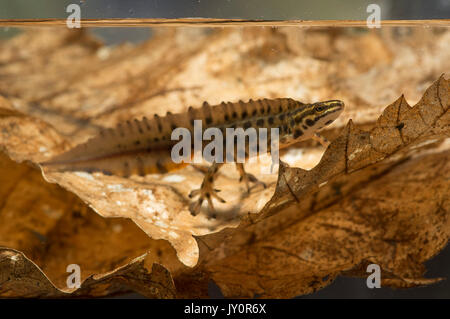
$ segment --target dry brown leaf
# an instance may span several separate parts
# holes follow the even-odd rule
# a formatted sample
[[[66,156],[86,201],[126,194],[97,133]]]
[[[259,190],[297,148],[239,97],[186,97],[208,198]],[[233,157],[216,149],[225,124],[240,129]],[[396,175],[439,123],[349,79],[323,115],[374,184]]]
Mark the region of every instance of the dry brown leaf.
[[[224,213],[215,221],[203,215],[193,218],[187,210],[187,193],[201,183],[202,175],[189,168],[170,174],[126,179],[102,174],[46,172],[46,178],[73,192],[103,217],[129,217],[153,239],[144,240],[138,229],[129,226],[130,236],[140,233],[140,245],[119,237],[106,240],[124,247],[111,254],[98,254],[104,263],[96,262],[96,250],[80,254],[78,258],[90,275],[121,269],[149,249],[148,265],[162,264],[173,274],[178,296],[205,297],[208,280],[213,279],[227,296],[289,297],[313,291],[328,284],[340,273],[361,275],[367,261],[379,263],[385,272],[384,284],[399,287],[430,283],[435,279],[424,279],[422,263],[438,252],[448,242],[449,228],[447,220],[449,186],[448,147],[449,128],[449,82],[442,77],[428,89],[419,103],[411,109],[403,97],[388,107],[377,121],[381,103],[404,90],[416,100],[421,88],[440,72],[450,70],[447,49],[449,32],[431,33],[423,41],[422,64],[410,56],[418,53],[400,41],[392,43],[374,32],[360,37],[344,33],[322,32],[320,38],[307,33],[313,41],[296,47],[296,39],[306,33],[286,28],[281,30],[263,29],[226,30],[208,35],[200,31],[166,32],[137,47],[123,46],[113,50],[103,47],[84,33],[41,31],[30,32],[2,45],[0,76],[1,109],[0,114],[0,146],[15,161],[40,162],[85,140],[104,126],[111,126],[119,121],[148,114],[182,111],[205,100],[212,104],[225,100],[286,96],[307,101],[334,97],[346,100],[347,110],[343,116],[371,126],[369,131],[341,120],[326,135],[341,132],[323,156],[320,148],[289,150],[281,160],[304,169],[282,166],[278,176],[258,176],[272,185],[266,190],[256,191],[246,198],[244,187],[236,187],[237,173],[224,171],[217,184],[232,205],[221,207]],[[58,265],[72,263],[73,255],[60,253],[62,248],[54,245],[53,255],[61,255],[51,263],[48,256],[36,254],[33,235],[17,229],[0,239],[8,247],[21,250],[41,267],[50,279],[64,285],[64,266],[57,270]],[[41,225],[33,218],[27,222],[39,234],[54,233],[49,239],[71,245],[74,254],[86,248],[89,231],[77,237],[75,229],[84,229],[84,224],[64,233],[68,241],[59,240],[63,227],[45,219]],[[4,169],[11,188],[24,189],[23,174],[37,175],[38,171],[23,166]],[[70,195],[59,188],[55,204],[70,212],[72,202],[63,199]],[[355,85],[377,87],[371,101],[364,101]],[[144,282],[123,285],[155,297]],[[111,283],[112,288],[100,288],[98,293],[80,291],[80,295],[100,295],[121,290]],[[374,59],[358,62],[355,50],[371,51]],[[36,176],[29,190],[51,187]],[[158,296],[174,296],[170,283],[164,279],[163,286],[168,288]],[[414,65],[414,72],[396,74],[395,70],[408,68],[408,62]],[[166,241],[156,239],[167,239],[175,249],[179,260],[193,269],[181,265]],[[25,219],[19,218],[4,229],[13,230]],[[37,290],[34,295],[59,295],[52,287],[47,294]],[[436,61],[436,69],[429,70],[428,55]],[[66,216],[66,226],[75,223],[69,212]],[[48,38],[48,47],[42,47],[37,40]],[[99,238],[113,225],[103,225]],[[255,164],[250,170],[257,176],[260,168]],[[41,218],[45,210],[32,208]],[[43,204],[51,196],[41,194]],[[406,172],[416,172],[412,180]],[[22,213],[25,206],[13,209]],[[0,189],[7,195],[9,187]],[[28,42],[27,51],[21,45]],[[13,51],[21,58],[14,58]]]
[[[18,164],[12,161],[5,155],[0,154],[0,175],[2,179],[0,190],[0,247],[4,247],[0,253],[0,295],[7,297],[62,297],[71,295],[84,296],[100,296],[121,293],[134,289],[151,298],[170,298],[176,295],[170,273],[160,263],[173,270],[180,266],[175,253],[168,243],[152,240],[135,226],[131,221],[120,218],[114,219],[104,219],[97,215],[75,196],[54,184],[46,183],[38,170],[26,164]],[[83,284],[79,290],[68,289],[66,283],[68,275],[65,268],[70,264],[80,265]],[[15,118],[10,115],[6,117],[2,111],[0,123],[4,124],[6,119]]]
[[[450,152],[446,151],[437,155],[426,155],[404,163],[378,176],[373,176],[366,186],[352,192],[342,200],[304,216],[305,210],[298,207],[282,212],[266,220],[244,227],[224,244],[211,253],[216,254],[196,271],[207,273],[219,286],[226,297],[289,297],[313,292],[329,284],[342,272],[361,268],[357,275],[368,276],[361,264],[376,263],[383,269],[382,286],[402,287],[427,284],[440,280],[423,278],[424,268],[422,263],[432,257],[446,245],[450,234],[450,224],[448,216],[450,204],[449,194]]]
[[[408,106],[403,97],[387,107],[371,131],[367,132],[354,129],[351,121],[326,151],[319,164],[309,171],[298,168],[282,168],[275,195],[257,217],[250,217],[235,230],[201,238],[203,262],[196,271],[207,273],[222,289],[225,296],[232,297],[242,296],[289,297],[314,291],[328,284],[342,271],[348,271],[369,260],[381,265],[391,276],[384,284],[398,287],[418,285],[435,281],[422,278],[424,270],[422,264],[446,245],[450,234],[450,226],[447,215],[450,205],[450,154],[448,150],[448,139],[440,147],[432,149],[433,155],[423,155],[423,148],[437,143],[450,136],[450,82],[442,77],[428,89],[419,103],[412,108]],[[287,208],[280,212],[281,206]]]
[[[176,294],[170,272],[159,264],[153,264],[150,274],[145,266],[145,255],[139,257],[122,267],[120,267],[109,273],[92,275],[85,279],[79,288],[67,289],[58,289],[33,262],[21,253],[12,249],[0,248],[0,293],[2,297],[13,298],[18,298],[37,297],[41,298],[50,297],[54,298],[73,297],[84,296],[82,297],[103,296],[120,294],[129,290],[135,290],[150,298],[174,298]]]

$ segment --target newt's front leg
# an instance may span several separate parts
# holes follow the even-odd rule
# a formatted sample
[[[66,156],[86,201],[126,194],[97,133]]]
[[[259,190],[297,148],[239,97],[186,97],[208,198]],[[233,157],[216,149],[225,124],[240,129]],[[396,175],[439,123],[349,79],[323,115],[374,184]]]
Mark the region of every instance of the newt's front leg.
[[[210,208],[213,212],[213,217],[215,216],[213,203],[212,202],[212,198],[217,198],[220,202],[225,203],[225,200],[216,194],[221,190],[214,189],[213,185],[216,174],[218,170],[224,163],[218,163],[214,162],[209,168],[205,175],[200,189],[193,190],[189,195],[190,198],[197,196],[199,196],[199,199],[190,205],[190,211],[193,216],[196,216],[200,211],[202,203],[206,199]]]
[[[330,142],[324,137],[316,132],[312,137],[312,139],[320,143],[323,147],[327,148],[329,146]]]

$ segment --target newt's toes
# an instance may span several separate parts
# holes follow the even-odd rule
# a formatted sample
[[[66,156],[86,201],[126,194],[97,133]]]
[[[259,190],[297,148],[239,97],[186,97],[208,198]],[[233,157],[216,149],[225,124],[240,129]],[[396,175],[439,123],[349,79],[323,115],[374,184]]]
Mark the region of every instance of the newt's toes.
[[[191,198],[195,197],[200,194],[201,190],[199,189],[194,189],[196,190],[192,190],[189,194],[188,197]]]
[[[203,201],[207,201],[210,210],[212,214],[211,216],[215,216],[215,209],[212,200],[214,198],[218,200],[218,201],[222,203],[226,203],[226,201],[218,195],[216,194],[221,191],[217,189],[211,189],[208,191],[204,189],[198,189],[191,191],[192,192],[188,195],[190,199],[191,198],[195,197],[199,195],[200,195],[199,199],[193,202],[189,205],[189,209],[191,213],[191,215],[196,216],[200,212]]]
[[[249,173],[245,173],[245,175],[242,175],[240,179],[240,182],[245,182],[247,188],[247,192],[250,193],[251,189],[252,188],[257,186],[258,185],[262,185],[265,190],[267,187],[267,185],[263,182],[257,179],[254,175]],[[256,184],[252,187],[250,185],[250,183]]]
[[[203,201],[203,198],[201,198],[196,201],[192,202],[189,206],[189,209],[192,216],[195,216],[199,214]]]

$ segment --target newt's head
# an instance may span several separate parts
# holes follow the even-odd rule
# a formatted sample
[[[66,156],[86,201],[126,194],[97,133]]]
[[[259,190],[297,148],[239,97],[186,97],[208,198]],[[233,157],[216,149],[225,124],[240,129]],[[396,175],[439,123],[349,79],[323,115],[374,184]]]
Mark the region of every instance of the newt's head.
[[[331,100],[320,102],[304,105],[301,108],[293,110],[289,118],[290,122],[289,123],[291,130],[293,139],[308,139],[315,133],[327,125],[331,124],[341,113],[344,109],[344,103],[339,100]]]

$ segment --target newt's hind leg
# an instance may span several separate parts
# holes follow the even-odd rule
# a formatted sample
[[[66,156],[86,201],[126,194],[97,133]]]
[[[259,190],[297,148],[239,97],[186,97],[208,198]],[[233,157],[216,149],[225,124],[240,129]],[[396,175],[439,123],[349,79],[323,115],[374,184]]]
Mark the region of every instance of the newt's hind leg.
[[[217,193],[221,190],[214,189],[213,186],[215,176],[218,170],[224,163],[218,163],[214,162],[208,169],[203,180],[202,184],[200,189],[193,190],[189,195],[190,199],[199,195],[199,199],[190,205],[190,211],[193,216],[196,216],[200,211],[202,203],[206,199],[211,210],[214,211],[214,207],[212,202],[212,198],[217,198],[220,202],[225,203],[225,200],[218,196]]]
[[[244,165],[243,163],[236,163],[236,166],[240,174],[240,182],[244,181],[246,185],[248,193],[250,193],[250,185],[249,187],[250,182],[257,184],[261,184],[265,189],[267,187],[265,183],[261,181],[259,181],[254,175],[245,172]]]

